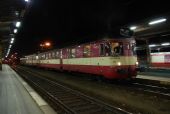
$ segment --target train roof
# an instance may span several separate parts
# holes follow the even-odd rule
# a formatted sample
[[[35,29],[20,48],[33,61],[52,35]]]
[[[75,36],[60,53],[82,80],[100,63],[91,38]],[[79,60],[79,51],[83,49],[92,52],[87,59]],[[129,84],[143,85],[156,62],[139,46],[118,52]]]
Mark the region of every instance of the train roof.
[[[134,40],[134,38],[102,38],[104,39],[95,40],[97,41],[92,41],[85,43],[78,44],[64,47],[65,48],[54,49],[43,52],[37,53],[39,54],[37,55],[47,53],[59,50],[63,49],[76,47],[82,45],[90,44],[103,42],[108,41],[127,41]],[[36,56],[37,54],[32,54],[25,56],[26,57],[32,56]]]

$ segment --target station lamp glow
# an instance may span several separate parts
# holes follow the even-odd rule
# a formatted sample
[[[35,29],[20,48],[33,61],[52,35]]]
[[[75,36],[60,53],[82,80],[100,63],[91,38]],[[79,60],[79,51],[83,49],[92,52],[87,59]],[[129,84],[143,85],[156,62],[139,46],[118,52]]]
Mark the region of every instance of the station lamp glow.
[[[45,42],[45,46],[47,46],[47,47],[51,45],[51,43],[49,42]]]
[[[14,42],[14,40],[10,40],[12,41],[9,43],[13,44]]]
[[[9,47],[9,50],[12,46],[11,44]]]
[[[164,22],[168,19],[164,18],[161,18],[161,19],[151,21],[150,23],[149,21],[149,25],[153,25]]]
[[[14,38],[11,38],[11,42],[9,43],[13,44],[14,42]]]
[[[27,3],[31,1],[32,0],[25,0],[26,3],[27,1]]]
[[[21,26],[21,22],[17,21],[19,22],[16,22],[16,27],[19,28]]]
[[[152,44],[150,45],[148,46],[150,47],[156,47],[158,45]]]
[[[166,42],[168,43],[164,43],[160,44],[163,46],[167,46],[170,45],[170,43]]]
[[[138,27],[136,26],[132,26],[131,25],[130,30],[134,30]]]
[[[14,41],[14,38],[11,38],[11,41]]]
[[[16,29],[14,29],[14,33],[17,33],[18,30]]]
[[[15,15],[18,16],[19,14],[18,10],[17,12],[16,10]]]

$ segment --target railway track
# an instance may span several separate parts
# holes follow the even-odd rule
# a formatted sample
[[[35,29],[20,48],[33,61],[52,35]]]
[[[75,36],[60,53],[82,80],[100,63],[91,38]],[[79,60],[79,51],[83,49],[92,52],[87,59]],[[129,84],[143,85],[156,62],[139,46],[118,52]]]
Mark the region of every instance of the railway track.
[[[168,99],[170,99],[170,90],[169,86],[164,85],[157,82],[153,83],[155,82],[151,82],[151,80],[148,81],[148,80],[135,79],[135,80],[127,82],[128,81],[124,81],[119,83],[113,83],[116,85],[124,87],[125,86],[130,89],[132,89],[136,90],[140,92],[145,92],[152,95],[157,96]]]
[[[103,102],[91,97],[85,95],[77,91],[71,89],[55,82],[39,76],[40,74],[38,73],[27,71],[24,70],[19,68],[17,71],[24,79],[45,97],[49,101],[52,106],[57,112],[59,114],[133,114],[129,112],[124,110],[117,107],[111,106]]]
[[[137,82],[133,82],[132,84],[131,82],[132,86],[136,86],[139,90],[143,90],[144,91],[153,93],[158,94],[162,96],[170,99],[170,89],[167,87],[160,86],[151,84],[146,84]]]
[[[156,81],[149,80],[143,79],[136,79],[132,81],[113,81],[115,82],[108,80],[110,81],[104,81],[105,84],[110,83],[114,85],[119,86],[122,88],[123,86],[123,88],[126,87],[126,88],[131,90],[133,91],[135,90],[139,92],[144,92],[153,96],[153,95],[156,96],[163,98],[170,99],[170,86],[168,85],[160,84],[160,82]],[[42,75],[42,74],[35,71],[33,72],[40,74],[38,75]]]

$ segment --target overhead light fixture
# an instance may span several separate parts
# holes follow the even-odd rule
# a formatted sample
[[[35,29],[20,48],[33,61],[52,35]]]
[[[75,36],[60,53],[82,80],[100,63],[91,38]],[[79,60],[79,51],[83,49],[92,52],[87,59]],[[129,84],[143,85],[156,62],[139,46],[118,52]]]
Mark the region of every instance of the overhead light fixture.
[[[18,16],[19,16],[19,12],[17,11],[15,11],[15,15]]]
[[[17,33],[17,29],[14,29],[14,33]]]
[[[16,26],[17,28],[21,26],[21,22],[17,21],[19,22],[16,22]]]
[[[130,30],[134,30],[138,27],[136,26],[132,26],[131,25]]]
[[[14,38],[11,38],[11,41],[14,41]]]
[[[13,44],[14,42],[14,40],[10,40],[12,41],[9,43]]]
[[[168,19],[164,18],[161,18],[161,19],[151,21],[150,23],[149,21],[149,25],[152,25],[164,22]]]
[[[155,47],[159,45],[154,44],[150,44],[149,47]]]
[[[163,43],[160,45],[165,46],[166,46],[170,45],[170,43]]]
[[[25,0],[25,2],[29,2],[29,0]]]
[[[12,46],[11,44],[9,47],[9,50]]]

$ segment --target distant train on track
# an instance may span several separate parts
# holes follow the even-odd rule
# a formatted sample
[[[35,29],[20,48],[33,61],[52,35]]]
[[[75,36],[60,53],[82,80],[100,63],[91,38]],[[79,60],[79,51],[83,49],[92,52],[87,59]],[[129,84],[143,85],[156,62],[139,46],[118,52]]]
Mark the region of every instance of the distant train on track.
[[[92,42],[74,46],[58,49],[53,50],[36,54],[29,55],[24,58],[21,59],[21,63],[27,65],[35,66],[37,67],[54,69],[64,71],[70,71],[79,72],[83,73],[94,74],[98,76],[102,76],[108,79],[123,79],[136,77],[137,73],[137,72],[136,68],[138,63],[137,61],[137,57],[135,51],[135,40],[132,38],[128,38],[124,39],[104,39]]]
[[[157,53],[153,53],[149,54],[151,55],[151,67],[160,68],[170,68],[170,52],[155,52]]]

